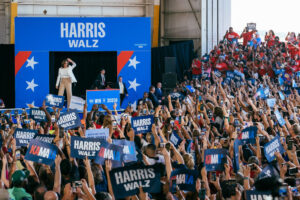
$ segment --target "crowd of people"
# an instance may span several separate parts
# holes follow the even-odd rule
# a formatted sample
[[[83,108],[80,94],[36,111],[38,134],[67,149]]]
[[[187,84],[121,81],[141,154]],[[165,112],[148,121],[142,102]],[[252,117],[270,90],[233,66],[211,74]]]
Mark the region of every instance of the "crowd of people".
[[[54,200],[58,199],[69,200],[75,199],[104,200],[117,199],[121,191],[116,191],[111,175],[114,168],[111,160],[106,160],[104,165],[97,164],[93,159],[78,159],[71,156],[71,138],[77,136],[85,138],[85,130],[109,128],[108,144],[115,139],[133,141],[135,146],[136,161],[122,163],[123,167],[132,166],[160,166],[160,183],[149,187],[160,187],[160,192],[152,193],[147,190],[145,185],[139,185],[136,195],[121,194],[126,199],[166,199],[170,200],[195,199],[248,199],[247,192],[252,191],[256,196],[250,199],[255,199],[260,194],[264,195],[260,199],[276,198],[289,199],[297,199],[300,194],[299,178],[300,112],[299,79],[300,61],[299,54],[300,36],[296,38],[295,33],[289,33],[285,42],[279,41],[272,30],[266,34],[264,43],[256,32],[245,29],[241,35],[236,34],[231,27],[221,42],[209,53],[193,61],[191,78],[187,75],[170,94],[164,94],[159,82],[156,87],[152,86],[139,102],[135,110],[130,104],[122,114],[115,110],[108,110],[105,105],[100,105],[106,112],[100,112],[96,104],[89,113],[85,105],[80,127],[64,131],[57,123],[61,110],[53,107],[51,111],[44,105],[39,109],[46,113],[47,122],[36,122],[25,112],[13,115],[8,110],[1,114],[1,173],[1,180],[0,200],[5,199],[25,200],[34,199]],[[14,133],[16,128],[37,130],[39,134],[55,134],[53,142],[59,150],[52,166],[24,159],[28,147],[17,147]],[[131,123],[131,118],[153,115],[154,120],[149,133],[136,134]],[[207,157],[209,150],[223,150],[222,159]],[[180,168],[187,173],[195,173],[191,180],[186,176],[173,176]],[[268,145],[277,138],[281,139],[277,146]],[[245,130],[255,130],[253,135],[245,134]],[[274,151],[272,160],[269,154],[272,147]],[[210,169],[214,163],[218,170]],[[243,44],[238,43],[239,38],[243,38]],[[172,138],[175,134],[177,138],[178,144]],[[131,173],[131,179],[137,175]],[[118,115],[121,121],[115,120]]]

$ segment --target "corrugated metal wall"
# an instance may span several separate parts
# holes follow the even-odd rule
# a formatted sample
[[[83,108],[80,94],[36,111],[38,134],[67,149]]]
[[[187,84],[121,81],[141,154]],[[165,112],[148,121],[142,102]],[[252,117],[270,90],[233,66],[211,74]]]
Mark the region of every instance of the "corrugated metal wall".
[[[18,16],[44,16],[44,10],[48,11],[47,12],[46,16],[83,16],[88,17],[93,16],[97,17],[98,16],[138,16],[136,17],[145,16],[151,16],[151,8],[149,7],[153,5],[153,0],[51,0],[53,1],[45,0],[23,0],[19,1]]]
[[[9,10],[10,8],[9,3],[2,2],[1,4],[0,2],[0,44],[9,44],[10,36],[10,14]]]

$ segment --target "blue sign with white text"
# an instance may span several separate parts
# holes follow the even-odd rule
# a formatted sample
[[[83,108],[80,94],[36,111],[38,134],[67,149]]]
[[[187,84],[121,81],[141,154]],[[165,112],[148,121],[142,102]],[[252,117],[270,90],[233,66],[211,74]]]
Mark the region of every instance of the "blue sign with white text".
[[[81,126],[81,123],[80,118],[77,112],[75,111],[70,111],[60,115],[58,121],[57,120],[57,125],[65,129],[65,130],[75,128]]]
[[[46,143],[38,140],[32,139],[30,142],[29,147],[26,153],[25,158],[27,160],[29,160],[35,162],[42,163],[47,165],[51,165],[53,164],[57,154],[57,149],[56,145]]]
[[[55,139],[55,135],[51,135],[47,134],[49,135],[38,134],[33,138],[36,140],[37,140],[51,144],[52,144],[53,140]]]
[[[30,115],[33,120],[40,121],[46,121],[46,115],[44,111],[37,108],[31,108],[30,111]]]
[[[71,152],[71,157],[76,158],[83,159],[86,157],[88,157],[90,159],[95,159],[97,155],[96,155],[100,149],[101,145],[105,144],[103,143],[108,143],[104,140],[103,140],[96,138],[84,138],[76,136],[72,136],[71,139],[71,146],[70,144]]]
[[[135,145],[134,141],[122,140],[118,140],[114,139],[113,142],[113,144],[118,145],[123,147],[123,161],[126,162],[137,161]]]
[[[117,108],[115,109],[119,110],[120,106],[120,93],[119,89],[109,89],[105,90],[87,90],[86,92],[87,110],[90,112],[94,104],[100,105],[102,104],[106,105],[109,110],[113,110],[113,106],[116,102],[117,106]],[[102,110],[101,106],[99,106],[99,110]]]
[[[261,199],[261,200],[266,199],[273,199],[272,192],[270,191],[262,191],[250,190],[246,190],[246,200]]]
[[[275,108],[274,107],[276,103],[276,98],[270,98],[265,101],[267,101],[267,105],[271,108]]]
[[[111,160],[113,169],[114,168],[123,166],[122,165],[123,153],[123,147],[122,147],[118,145],[107,143],[109,142],[104,142],[103,144],[102,142],[100,149],[97,153],[96,155],[95,162],[101,165],[105,164],[105,160]]]
[[[27,146],[30,142],[30,140],[34,138],[38,131],[36,130],[24,129],[16,128],[15,132],[14,133],[14,137],[16,140],[16,146]]]
[[[173,170],[171,174],[170,181],[170,190],[172,193],[176,192],[176,186],[178,186],[181,190],[190,191],[194,192],[196,188],[195,187],[196,181],[198,177],[199,174],[197,170],[192,170],[184,168],[178,168],[180,169]]]
[[[135,134],[138,134],[151,132],[152,124],[154,123],[154,119],[152,115],[147,115],[149,116],[143,116],[135,117],[131,118],[131,125],[135,132]]]
[[[46,97],[45,102],[46,106],[52,107],[63,108],[64,102],[64,96],[60,96],[51,94],[48,94]]]
[[[275,114],[277,120],[280,126],[284,126],[285,124],[286,123],[284,119],[278,110],[275,110],[274,114]]]
[[[273,161],[275,158],[275,152],[280,152],[281,154],[285,152],[285,151],[280,141],[280,137],[276,136],[278,137],[276,137],[266,144],[264,146],[264,152],[266,157],[268,161],[269,162]]]
[[[107,140],[107,139],[109,136],[109,128],[103,128],[101,129],[90,129],[86,130],[85,135],[88,138],[97,138],[105,140]]]
[[[182,141],[182,140],[174,130],[170,136],[170,142],[172,142],[176,148],[177,147],[178,147]]]
[[[238,139],[240,140],[241,144],[249,144],[247,143],[255,144],[256,142],[255,138],[257,134],[257,128],[256,126],[253,126],[243,129],[241,133],[239,134]]]
[[[207,171],[223,171],[224,169],[224,165],[227,159],[226,154],[227,154],[227,150],[225,149],[206,149],[204,154],[204,163]]]

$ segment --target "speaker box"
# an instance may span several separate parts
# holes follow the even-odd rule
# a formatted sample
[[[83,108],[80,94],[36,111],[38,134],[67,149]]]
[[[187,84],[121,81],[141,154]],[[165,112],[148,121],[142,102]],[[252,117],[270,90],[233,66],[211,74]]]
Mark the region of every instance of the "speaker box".
[[[176,57],[165,57],[164,62],[165,60],[164,66],[165,66],[164,70],[165,68],[165,73],[167,73],[171,72],[176,73],[176,66],[177,64]]]
[[[175,73],[164,73],[162,79],[162,87],[165,88],[174,88],[176,87],[177,79],[177,74]]]

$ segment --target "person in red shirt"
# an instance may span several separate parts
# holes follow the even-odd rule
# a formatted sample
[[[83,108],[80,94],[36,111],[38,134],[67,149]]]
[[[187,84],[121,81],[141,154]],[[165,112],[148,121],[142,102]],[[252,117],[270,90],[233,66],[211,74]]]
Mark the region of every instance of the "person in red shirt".
[[[257,30],[252,30],[250,33],[248,27],[246,27],[240,37],[241,38],[243,38],[243,46],[247,46],[248,42],[250,42],[252,38],[252,36],[256,31]]]
[[[202,73],[202,65],[201,61],[197,58],[195,58],[192,62],[192,67],[191,65],[192,71],[192,73],[193,79],[197,79],[201,77],[200,76]]]
[[[226,38],[231,45],[233,42],[237,42],[237,40],[241,37],[235,32],[234,32],[232,27],[230,27],[229,30],[229,32],[227,31],[224,37],[225,40]]]
[[[275,35],[273,30],[270,30],[268,34],[267,31],[265,37],[265,42],[267,42],[267,47],[272,47],[275,43]]]
[[[217,69],[222,72],[225,71],[229,70],[227,63],[224,61],[225,60],[220,58],[215,67]]]

